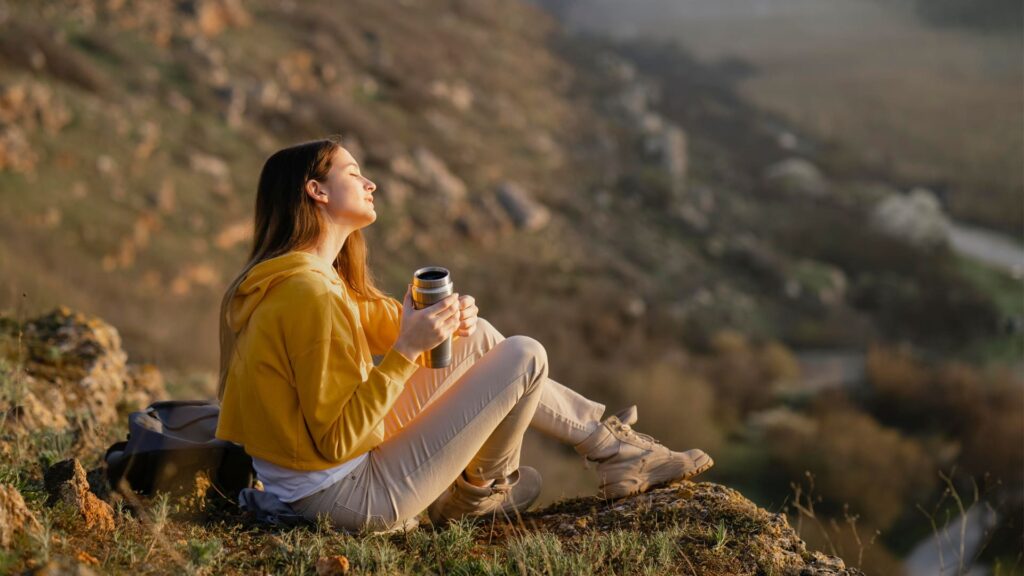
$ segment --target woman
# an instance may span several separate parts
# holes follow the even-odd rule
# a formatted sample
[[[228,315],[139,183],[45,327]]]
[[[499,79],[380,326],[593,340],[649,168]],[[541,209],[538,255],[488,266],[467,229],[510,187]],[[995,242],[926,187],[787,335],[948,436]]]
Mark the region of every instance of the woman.
[[[248,263],[225,294],[221,309],[220,419],[216,436],[244,445],[266,490],[309,519],[326,514],[336,526],[352,531],[409,527],[425,508],[433,522],[488,515],[506,515],[526,510],[540,494],[541,478],[537,471],[519,464],[522,437],[529,426],[570,445],[597,465],[603,495],[613,499],[657,484],[691,477],[711,467],[712,459],[699,450],[674,452],[629,428],[636,419],[634,407],[600,420],[605,408],[548,378],[547,353],[538,341],[520,335],[506,338],[480,316],[472,296],[455,294],[427,308],[415,310],[408,289],[401,303],[382,294],[374,285],[366,264],[366,245],[360,230],[377,220],[372,194],[376,188],[338,139],[330,138],[281,149],[264,163],[256,201],[254,246]],[[427,369],[414,363],[418,356],[453,335],[453,360],[447,369]],[[376,367],[372,355],[384,355]]]

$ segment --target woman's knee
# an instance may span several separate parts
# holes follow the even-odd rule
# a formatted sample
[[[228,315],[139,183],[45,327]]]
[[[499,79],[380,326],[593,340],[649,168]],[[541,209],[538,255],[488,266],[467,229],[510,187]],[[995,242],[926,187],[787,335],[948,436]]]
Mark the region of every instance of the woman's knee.
[[[505,339],[501,344],[506,349],[505,353],[513,355],[519,362],[531,365],[534,373],[538,376],[537,381],[544,380],[539,376],[547,376],[548,366],[548,359],[546,350],[540,342],[533,338],[521,335],[514,335]]]

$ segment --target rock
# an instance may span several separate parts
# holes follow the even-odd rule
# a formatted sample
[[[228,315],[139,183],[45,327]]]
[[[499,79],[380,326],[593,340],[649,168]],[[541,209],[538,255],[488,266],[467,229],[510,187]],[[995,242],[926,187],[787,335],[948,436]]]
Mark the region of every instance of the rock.
[[[224,106],[223,113],[224,118],[230,127],[237,130],[243,126],[247,109],[248,97],[248,90],[238,82],[217,91],[221,98]]]
[[[33,172],[39,158],[32,148],[23,130],[17,126],[0,127],[0,171],[7,170],[22,173],[29,173]]]
[[[451,172],[442,160],[425,148],[418,148],[414,153],[414,159],[416,164],[418,179],[427,190],[438,195],[450,213],[457,210],[466,197],[467,191],[465,183]]]
[[[669,125],[662,133],[659,140],[659,145],[662,163],[669,177],[671,189],[674,196],[678,198],[685,192],[688,164],[687,140],[684,131],[677,126]]]
[[[178,275],[171,281],[170,292],[176,296],[184,296],[191,292],[192,288],[196,286],[212,288],[218,285],[220,281],[220,274],[215,267],[207,263],[201,262],[185,266]]]
[[[208,37],[218,36],[226,28],[248,26],[251,22],[251,17],[240,0],[199,0],[195,2],[187,3],[186,9],[190,8],[193,14],[200,33]]]
[[[42,134],[52,136],[57,134],[71,121],[72,115],[69,109],[60,98],[56,97],[50,87],[34,80],[24,80],[0,86],[0,171],[6,170],[27,174],[33,173],[40,159],[39,148],[33,145],[29,136]]]
[[[806,160],[799,158],[791,158],[773,165],[766,170],[764,177],[764,183],[768,188],[782,193],[800,196],[815,197],[824,196],[828,191],[828,182],[817,166]]]
[[[156,192],[153,199],[157,209],[162,214],[170,214],[175,211],[176,203],[176,193],[174,183],[170,178],[164,178]]]
[[[189,161],[191,169],[197,172],[208,175],[216,179],[221,180],[230,179],[231,175],[230,167],[223,159],[210,155],[199,152],[192,152],[189,157]]]
[[[71,112],[63,102],[56,97],[47,85],[31,80],[5,85],[0,87],[0,124],[17,125],[30,132],[40,130],[52,135],[57,133],[71,121]]]
[[[202,174],[209,176],[213,181],[213,191],[223,197],[230,198],[231,186],[231,169],[227,162],[220,158],[199,152],[195,152],[188,155],[188,166],[192,169]]]
[[[252,238],[252,224],[249,219],[244,219],[229,225],[220,231],[214,239],[215,246],[222,250],[228,250],[239,244],[247,241]]]
[[[13,486],[5,484],[0,484],[0,548],[9,549],[12,545],[17,535],[37,531],[41,526],[26,505],[20,492]]]
[[[654,94],[654,89],[646,83],[637,82],[637,83],[628,84],[623,91],[618,94],[616,105],[627,117],[633,121],[642,122],[643,118],[648,111],[649,103],[653,100]]]
[[[338,556],[322,557],[317,560],[315,567],[317,576],[340,576],[348,573],[350,568],[349,561],[347,557],[343,555]]]
[[[380,185],[374,195],[384,197],[386,207],[402,210],[412,193],[410,186],[400,179],[387,176],[383,176],[380,180]]]
[[[409,155],[399,154],[391,157],[389,161],[389,168],[391,173],[409,182],[416,184],[422,184],[422,176],[414,161]]]
[[[139,141],[136,145],[134,155],[137,160],[145,160],[149,158],[156,149],[160,140],[161,132],[159,124],[152,121],[146,121],[139,130]]]
[[[471,109],[475,100],[475,95],[472,90],[465,82],[459,81],[451,83],[440,80],[436,80],[430,84],[430,93],[435,97],[447,103],[460,112],[465,112]]]
[[[923,188],[916,188],[907,195],[890,195],[877,203],[871,215],[871,223],[880,232],[903,240],[912,245],[923,248],[928,248],[945,245],[949,240],[951,224],[933,193]]]
[[[277,75],[281,80],[287,90],[291,92],[307,92],[316,90],[320,88],[315,71],[315,58],[313,53],[307,50],[295,50],[279,58],[277,66]]]
[[[101,320],[62,307],[23,323],[0,321],[0,354],[9,357],[23,356],[25,364],[21,394],[0,403],[0,410],[13,410],[17,418],[6,421],[5,426],[9,432],[20,433],[43,428],[65,431],[73,425],[67,414],[88,414],[92,426],[107,426],[117,421],[120,407],[144,405],[166,396],[162,380],[152,367],[129,367],[117,330]],[[19,329],[23,332],[20,343],[16,346]],[[2,345],[7,342],[11,342],[10,348]]]
[[[550,213],[547,208],[535,200],[526,189],[514,182],[504,182],[497,189],[497,198],[518,228],[534,231],[541,229],[547,225],[550,220]]]
[[[795,150],[800,144],[798,137],[790,131],[780,131],[776,137],[776,142],[780,148],[789,151]]]
[[[640,125],[643,136],[645,154],[656,159],[668,177],[671,191],[674,198],[678,200],[685,191],[688,165],[687,139],[684,131],[678,126],[666,121],[655,113],[645,113],[642,117]]]
[[[265,111],[284,113],[288,113],[292,111],[293,107],[293,100],[290,94],[277,83],[273,80],[265,80],[267,81],[257,83],[252,87],[247,97],[247,101],[252,102],[261,109]]]
[[[692,532],[694,537],[680,537],[681,545],[689,540],[699,542],[705,534],[712,533],[720,526],[724,527],[738,548],[749,552],[737,556],[728,573],[769,573],[790,575],[811,574],[818,576],[863,576],[861,570],[846,567],[842,559],[810,551],[783,514],[772,513],[757,506],[735,490],[717,484],[684,482],[650,490],[645,493],[614,500],[605,500],[595,497],[578,498],[559,502],[540,510],[523,514],[522,525],[527,529],[552,533],[562,539],[570,539],[585,533],[624,530],[650,531],[654,527],[672,523]],[[697,544],[689,552],[699,552],[701,544]],[[699,565],[700,557],[695,555],[692,560]]]
[[[101,532],[113,531],[114,525],[113,511],[109,504],[101,500],[89,490],[86,472],[77,459],[70,459],[56,463],[45,472],[44,481],[48,497],[47,503],[52,506],[60,502],[69,506],[80,513],[86,529]]]

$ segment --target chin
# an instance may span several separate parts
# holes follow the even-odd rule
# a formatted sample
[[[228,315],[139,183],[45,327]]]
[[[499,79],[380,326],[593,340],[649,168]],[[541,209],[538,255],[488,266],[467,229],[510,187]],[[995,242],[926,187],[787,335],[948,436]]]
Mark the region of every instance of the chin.
[[[377,220],[377,215],[375,211],[370,211],[364,224],[364,227],[369,225],[373,223]]]

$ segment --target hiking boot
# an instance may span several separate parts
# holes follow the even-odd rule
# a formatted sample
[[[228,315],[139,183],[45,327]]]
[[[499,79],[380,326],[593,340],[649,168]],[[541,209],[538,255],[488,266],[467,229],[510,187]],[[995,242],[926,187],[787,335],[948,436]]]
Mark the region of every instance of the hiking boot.
[[[541,475],[532,467],[523,466],[504,479],[495,481],[491,486],[482,487],[469,483],[461,473],[456,481],[428,507],[428,516],[433,523],[438,524],[457,520],[464,517],[474,517],[495,516],[508,518],[518,513],[525,512],[540,494],[542,482]]]
[[[683,452],[673,452],[651,437],[634,431],[631,426],[637,419],[635,405],[605,419],[594,433],[574,448],[591,461],[598,462],[597,470],[601,483],[598,491],[606,498],[613,499],[645,491],[651,487],[670,482],[689,479],[713,467],[713,460],[701,450],[693,449]]]

